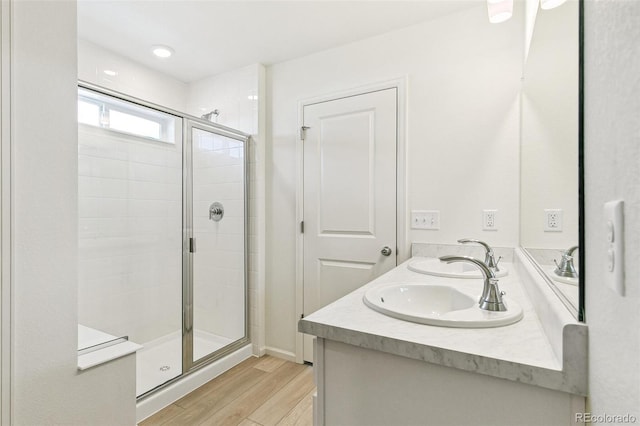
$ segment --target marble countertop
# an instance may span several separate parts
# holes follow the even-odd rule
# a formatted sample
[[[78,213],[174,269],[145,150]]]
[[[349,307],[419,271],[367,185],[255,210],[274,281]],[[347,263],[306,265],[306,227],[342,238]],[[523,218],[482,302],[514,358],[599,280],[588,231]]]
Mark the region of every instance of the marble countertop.
[[[473,329],[451,328],[425,325],[394,319],[368,308],[362,300],[365,292],[371,288],[393,282],[422,283],[438,284],[444,280],[449,284],[481,292],[483,282],[479,279],[457,279],[436,277],[413,272],[407,269],[407,261],[364,286],[299,321],[298,327],[301,332],[340,342],[459,369],[580,395],[585,395],[581,379],[571,377],[563,369],[563,362],[556,356],[537,314],[522,285],[513,263],[501,263],[501,267],[506,267],[510,274],[500,280],[500,289],[506,292],[506,302],[511,298],[522,306],[524,313],[523,319],[514,324],[502,327]]]

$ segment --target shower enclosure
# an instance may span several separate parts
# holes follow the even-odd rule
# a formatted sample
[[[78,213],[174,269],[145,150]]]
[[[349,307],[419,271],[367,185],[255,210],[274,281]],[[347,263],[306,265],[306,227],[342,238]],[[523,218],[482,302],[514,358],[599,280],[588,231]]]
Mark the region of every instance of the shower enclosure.
[[[238,131],[83,83],[78,91],[79,161],[79,318],[80,324],[117,336],[126,336],[145,347],[137,353],[137,396],[143,396],[243,346],[248,343],[247,298],[247,225],[246,151],[248,136]]]

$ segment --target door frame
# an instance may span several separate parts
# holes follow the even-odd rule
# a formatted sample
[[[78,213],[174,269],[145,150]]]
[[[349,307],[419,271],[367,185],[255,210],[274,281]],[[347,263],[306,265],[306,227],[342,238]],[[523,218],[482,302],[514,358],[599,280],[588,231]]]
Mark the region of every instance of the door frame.
[[[298,101],[298,125],[296,135],[296,245],[295,298],[295,316],[296,326],[303,313],[303,298],[304,290],[303,281],[304,235],[301,231],[300,224],[303,218],[304,182],[304,153],[301,129],[303,125],[303,116],[304,106],[365,94],[372,92],[395,88],[397,92],[396,165],[396,237],[397,251],[396,255],[397,263],[401,263],[410,257],[410,247],[407,224],[408,220],[408,209],[407,184],[408,180],[406,132],[407,128],[407,98],[406,91],[408,76],[398,78],[305,99]],[[296,331],[295,354],[295,361],[303,364],[303,333]]]
[[[182,115],[182,186],[182,303],[182,374],[166,384],[171,383],[237,350],[251,341],[249,321],[249,294],[248,277],[249,265],[248,260],[249,248],[249,191],[247,173],[249,169],[248,147],[250,136],[235,130],[199,119]],[[244,262],[243,266],[244,276],[244,336],[237,340],[199,359],[194,359],[194,313],[194,257],[195,251],[191,251],[191,240],[195,240],[193,213],[193,176],[194,172],[193,159],[193,128],[241,142],[243,147],[244,235],[243,240]]]

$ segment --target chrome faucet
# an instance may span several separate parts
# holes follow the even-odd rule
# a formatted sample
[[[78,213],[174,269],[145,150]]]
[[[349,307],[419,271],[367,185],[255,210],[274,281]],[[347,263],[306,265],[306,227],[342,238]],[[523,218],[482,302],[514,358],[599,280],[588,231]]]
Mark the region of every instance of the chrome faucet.
[[[575,268],[573,262],[573,253],[579,246],[573,246],[563,252],[560,264],[554,259],[554,262],[556,265],[554,272],[558,276],[570,278],[578,278],[578,273]]]
[[[486,253],[484,262],[486,266],[494,272],[499,272],[500,270],[498,264],[501,259],[501,256],[496,260],[493,250],[488,244],[482,241],[475,239],[471,239],[465,238],[460,240],[459,238],[458,243],[464,244],[469,243],[476,243],[482,245],[485,249]]]
[[[498,312],[508,311],[501,297],[506,293],[500,291],[498,284],[498,280],[495,276],[494,271],[486,265],[486,263],[474,258],[466,256],[441,256],[440,260],[448,263],[459,262],[465,262],[474,264],[481,270],[484,280],[484,285],[482,294],[479,301],[479,305],[480,309],[490,311],[500,311]]]

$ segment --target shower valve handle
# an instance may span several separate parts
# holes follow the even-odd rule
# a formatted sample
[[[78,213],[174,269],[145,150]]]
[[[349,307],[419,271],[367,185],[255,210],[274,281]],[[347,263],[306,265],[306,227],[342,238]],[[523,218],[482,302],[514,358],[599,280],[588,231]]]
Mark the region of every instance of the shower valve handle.
[[[224,209],[223,205],[219,202],[215,202],[210,205],[209,210],[209,219],[217,222],[221,220],[223,218],[224,214]]]

